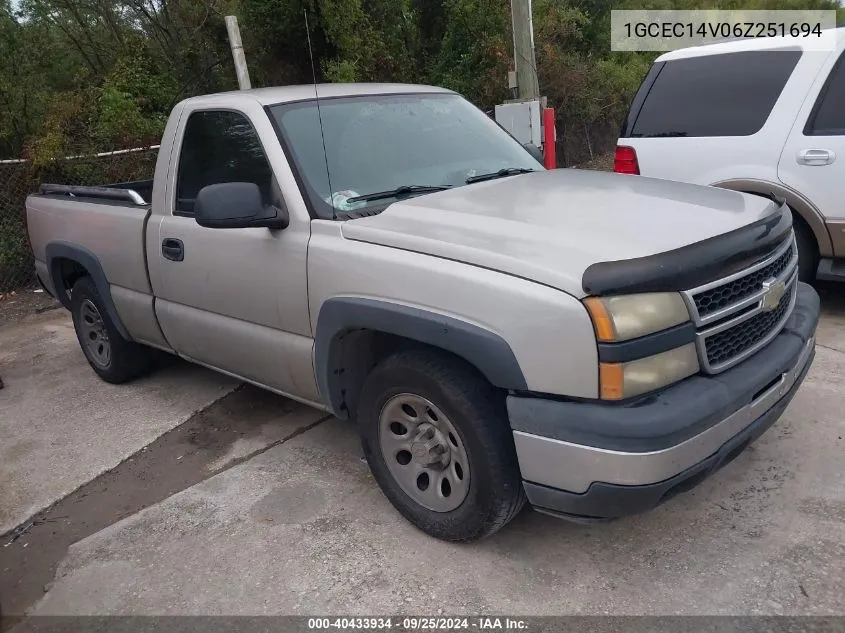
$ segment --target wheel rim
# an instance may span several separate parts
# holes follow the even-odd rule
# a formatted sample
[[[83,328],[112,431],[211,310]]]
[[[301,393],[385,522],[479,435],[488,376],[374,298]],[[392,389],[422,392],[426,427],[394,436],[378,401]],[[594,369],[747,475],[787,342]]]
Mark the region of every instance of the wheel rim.
[[[466,499],[470,483],[470,467],[465,447],[457,430],[445,414],[429,400],[421,396],[404,393],[391,397],[382,409],[379,419],[379,440],[382,456],[391,473],[404,492],[423,507],[436,512],[448,512],[457,508]]]
[[[110,365],[111,351],[109,338],[102,318],[96,306],[90,300],[86,299],[81,303],[79,324],[80,334],[86,354],[91,361],[99,367],[105,369]]]

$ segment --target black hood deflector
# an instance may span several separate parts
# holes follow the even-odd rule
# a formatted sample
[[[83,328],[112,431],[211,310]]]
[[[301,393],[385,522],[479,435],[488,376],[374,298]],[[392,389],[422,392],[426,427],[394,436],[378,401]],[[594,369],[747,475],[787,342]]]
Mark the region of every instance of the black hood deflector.
[[[582,278],[582,287],[587,294],[596,296],[616,294],[674,291],[693,288],[729,275],[748,267],[765,257],[789,236],[792,226],[792,216],[789,207],[783,203],[775,213],[739,229],[673,250],[640,258],[594,263],[586,269]]]

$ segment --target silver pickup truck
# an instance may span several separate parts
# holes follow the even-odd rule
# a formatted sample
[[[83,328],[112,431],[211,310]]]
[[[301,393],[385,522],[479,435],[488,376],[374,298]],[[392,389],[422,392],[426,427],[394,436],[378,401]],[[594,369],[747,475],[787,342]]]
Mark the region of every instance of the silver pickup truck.
[[[780,417],[811,366],[819,309],[818,294],[796,279],[797,254],[788,206],[775,199],[662,180],[574,170],[545,171],[533,154],[458,94],[431,86],[321,85],[286,87],[193,97],[175,106],[161,142],[153,181],[88,188],[47,185],[27,200],[28,224],[40,282],[70,310],[81,346],[94,371],[108,382],[121,383],[147,372],[159,349],[357,422],[370,471],[389,500],[411,523],[438,538],[465,542],[491,534],[507,523],[528,500],[538,510],[578,521],[600,521],[647,510],[692,487],[736,456]]]

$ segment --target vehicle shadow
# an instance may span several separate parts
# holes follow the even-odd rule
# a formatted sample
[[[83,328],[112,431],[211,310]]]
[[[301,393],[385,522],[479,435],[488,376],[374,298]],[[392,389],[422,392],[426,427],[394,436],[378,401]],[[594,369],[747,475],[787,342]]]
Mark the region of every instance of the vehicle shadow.
[[[837,282],[824,282],[820,281],[813,284],[819,295],[821,300],[822,314],[843,317],[845,317],[845,284]]]

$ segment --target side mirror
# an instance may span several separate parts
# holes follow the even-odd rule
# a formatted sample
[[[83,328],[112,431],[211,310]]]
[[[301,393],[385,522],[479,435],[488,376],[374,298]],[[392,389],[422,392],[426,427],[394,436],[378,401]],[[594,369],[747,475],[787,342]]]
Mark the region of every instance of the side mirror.
[[[545,164],[544,161],[544,156],[540,148],[530,142],[523,145],[528,152],[533,157],[541,164]]]
[[[285,229],[289,223],[289,216],[287,209],[264,204],[258,184],[243,182],[229,182],[205,186],[198,192],[194,207],[195,219],[199,225],[208,228],[239,228],[262,227],[273,229]]]

